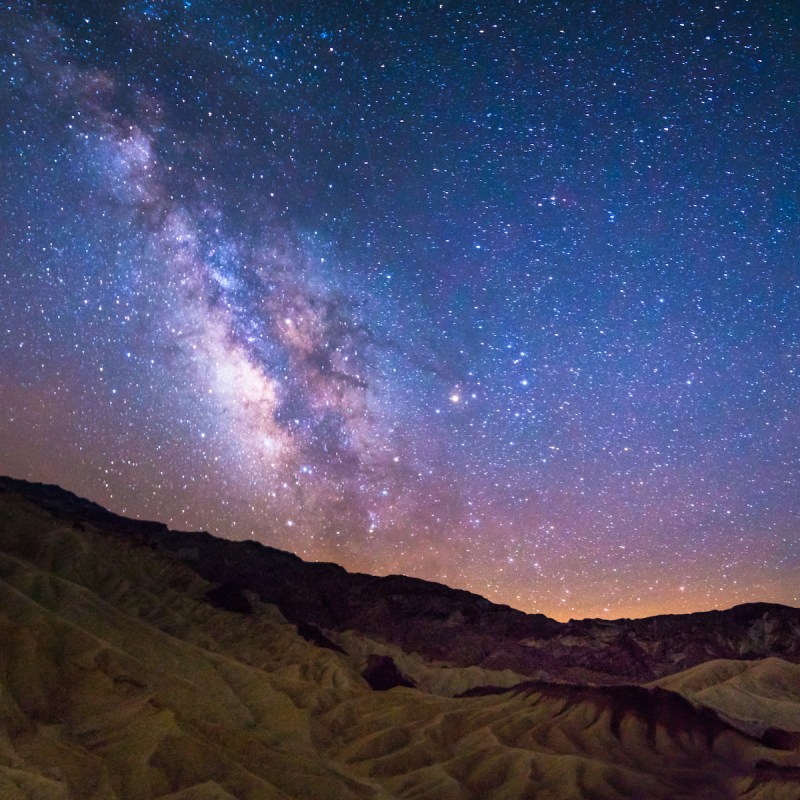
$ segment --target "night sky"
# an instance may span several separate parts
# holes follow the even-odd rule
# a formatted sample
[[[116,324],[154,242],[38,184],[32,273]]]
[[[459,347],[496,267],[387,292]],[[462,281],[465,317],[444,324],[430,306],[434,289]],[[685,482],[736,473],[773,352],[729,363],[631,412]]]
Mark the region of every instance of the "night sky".
[[[800,604],[800,8],[793,0],[550,2],[151,2],[3,3],[0,13],[0,473],[63,485],[118,512],[274,546],[375,574],[398,572],[440,581],[555,618],[633,616],[699,610],[755,600]]]

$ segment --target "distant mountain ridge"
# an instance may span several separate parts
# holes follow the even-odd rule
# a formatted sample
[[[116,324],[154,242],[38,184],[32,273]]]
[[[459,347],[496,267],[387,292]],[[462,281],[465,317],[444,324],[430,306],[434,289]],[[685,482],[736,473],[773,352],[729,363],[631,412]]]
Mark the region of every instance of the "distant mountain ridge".
[[[786,646],[798,610],[763,604],[704,614],[631,621],[562,623],[495,605],[476,595],[409,578],[352,575],[333,564],[309,564],[283,551],[169,530],[162,524],[128,520],[56,487],[0,478],[0,798],[8,800],[593,800],[798,800],[800,787],[800,665],[780,657],[752,658],[753,652]],[[680,654],[678,642],[695,645],[693,653],[739,648],[749,659],[715,659],[646,684],[581,666],[640,665],[663,667],[663,653]],[[531,668],[525,673],[486,665],[510,663]]]
[[[204,532],[174,532],[162,523],[130,520],[58,487],[0,476],[0,493],[13,493],[75,527],[89,525],[106,534],[126,537],[183,561],[205,579],[219,585],[209,596],[210,603],[241,613],[248,611],[248,593],[254,593],[261,601],[276,605],[306,638],[337,648],[337,635],[353,630],[373,641],[416,654],[429,661],[510,671],[526,677],[604,683],[644,682],[657,679],[715,659],[755,659],[774,657],[800,663],[800,609],[770,603],[749,603],[726,610],[619,620],[586,619],[561,623],[540,614],[528,614],[488,600],[473,593],[406,576],[379,577],[349,572],[337,564],[306,562],[293,554],[253,542],[238,542],[218,538]]]

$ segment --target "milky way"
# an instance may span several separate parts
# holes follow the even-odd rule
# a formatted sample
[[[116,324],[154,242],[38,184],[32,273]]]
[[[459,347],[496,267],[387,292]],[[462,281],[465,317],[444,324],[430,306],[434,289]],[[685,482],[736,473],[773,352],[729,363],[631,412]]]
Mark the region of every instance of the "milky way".
[[[559,618],[687,611],[761,599],[799,605],[800,563],[800,12],[792,2],[221,3],[222,2],[12,3],[2,6],[0,236],[0,472],[60,484],[117,511],[239,539],[249,538],[365,572],[416,574]]]

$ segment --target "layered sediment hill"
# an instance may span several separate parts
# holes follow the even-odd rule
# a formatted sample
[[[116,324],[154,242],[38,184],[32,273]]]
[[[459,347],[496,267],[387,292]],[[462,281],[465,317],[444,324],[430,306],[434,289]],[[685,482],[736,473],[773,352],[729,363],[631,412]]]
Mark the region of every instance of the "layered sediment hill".
[[[187,800],[289,798],[487,798],[599,798],[796,800],[800,792],[796,667],[789,637],[796,610],[767,606],[656,620],[562,624],[490,604],[477,596],[410,579],[352,576],[336,566],[307,564],[286,553],[123,519],[59,489],[2,479],[0,491],[0,797],[12,800]],[[645,674],[657,673],[665,658],[652,646],[663,629],[692,643],[692,629],[706,647],[735,648],[750,661],[710,662],[651,685],[597,685],[542,680],[541,670],[558,668],[567,651],[590,653],[610,646],[616,659],[626,649],[615,638],[619,629],[647,657]],[[516,653],[511,642],[543,659],[516,673],[509,665]],[[373,685],[393,670],[408,684],[377,692]],[[446,698],[444,672],[454,675],[467,696]],[[451,631],[454,650],[426,640],[424,631],[435,638]],[[730,630],[715,629],[714,620],[741,620]],[[513,689],[477,685],[515,681]],[[742,706],[743,691],[756,699]]]

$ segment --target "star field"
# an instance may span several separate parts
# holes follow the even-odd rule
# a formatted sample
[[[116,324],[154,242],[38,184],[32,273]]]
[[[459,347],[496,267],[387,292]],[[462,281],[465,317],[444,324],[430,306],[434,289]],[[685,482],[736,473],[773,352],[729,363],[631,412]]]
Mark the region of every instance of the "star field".
[[[0,153],[0,473],[60,484],[120,512],[238,539],[249,538],[362,572],[410,574],[478,592],[493,600],[560,618],[685,612],[755,600],[800,604],[800,13],[794,2],[503,2],[271,3],[151,2],[12,3],[0,6]]]

